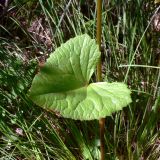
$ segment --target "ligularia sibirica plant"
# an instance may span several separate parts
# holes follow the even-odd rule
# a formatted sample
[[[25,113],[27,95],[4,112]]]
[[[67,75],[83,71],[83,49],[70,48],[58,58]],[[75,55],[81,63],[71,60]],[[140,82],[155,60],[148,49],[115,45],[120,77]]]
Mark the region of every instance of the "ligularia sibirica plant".
[[[112,113],[120,110],[131,102],[130,91],[124,83],[120,83],[116,82],[110,83],[105,82],[89,83],[92,75],[95,70],[100,57],[100,53],[99,48],[94,39],[92,39],[86,34],[75,37],[69,40],[54,51],[47,60],[45,64],[40,70],[33,80],[32,85],[29,91],[29,96],[33,102],[40,106],[44,108],[53,110],[58,113],[62,116],[67,118],[71,118],[77,120],[90,120],[103,118],[112,114]]]

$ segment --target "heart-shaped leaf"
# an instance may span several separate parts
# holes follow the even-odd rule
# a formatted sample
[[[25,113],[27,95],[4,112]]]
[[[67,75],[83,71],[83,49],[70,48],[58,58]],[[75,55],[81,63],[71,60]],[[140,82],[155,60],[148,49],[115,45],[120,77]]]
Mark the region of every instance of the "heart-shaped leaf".
[[[125,84],[121,83],[108,83],[104,82],[94,83],[89,84],[89,81],[95,69],[100,56],[98,46],[95,41],[85,34],[72,39],[63,44],[52,53],[50,57],[44,66],[40,71],[35,77],[32,84],[29,95],[32,100],[38,105],[48,109],[52,109],[57,112],[64,117],[82,120],[86,120],[97,119],[111,115],[114,112],[120,110],[124,107],[131,102],[130,91]]]

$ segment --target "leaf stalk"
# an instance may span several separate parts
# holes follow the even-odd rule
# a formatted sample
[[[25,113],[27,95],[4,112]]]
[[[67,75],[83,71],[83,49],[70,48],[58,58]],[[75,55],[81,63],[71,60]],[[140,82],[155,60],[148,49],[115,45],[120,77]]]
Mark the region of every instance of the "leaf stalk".
[[[102,26],[102,0],[97,0],[97,27],[96,34],[97,44],[99,45],[99,49],[101,52],[101,42]],[[105,118],[101,118],[99,121],[100,133],[100,148],[101,156],[101,160],[105,160],[105,145],[104,140],[105,124]],[[96,77],[98,82],[102,81],[102,64],[101,55],[97,66],[97,75]]]

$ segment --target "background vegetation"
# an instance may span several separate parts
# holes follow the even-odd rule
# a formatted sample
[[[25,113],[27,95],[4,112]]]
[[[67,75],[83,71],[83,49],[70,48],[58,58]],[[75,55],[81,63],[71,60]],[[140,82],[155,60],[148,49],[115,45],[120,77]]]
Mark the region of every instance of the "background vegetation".
[[[38,65],[41,66],[52,51],[62,43],[74,36],[85,32],[95,39],[96,23],[96,18],[95,1],[73,0],[61,0],[57,1],[49,0],[44,1],[42,0],[12,0],[4,7],[0,7],[0,159],[5,160],[14,160],[31,159],[40,160],[46,159],[50,160],[54,159],[63,160],[81,159],[88,160],[99,159],[99,127],[97,121],[88,121],[84,122],[61,118],[59,115],[42,109],[31,102],[26,95],[34,76],[38,71]],[[134,0],[130,1],[122,0],[113,0],[111,1],[103,0],[103,30],[101,50],[103,54],[103,77],[104,81],[123,81],[128,84],[132,91],[132,104],[127,108],[111,117],[106,118],[105,146],[106,150],[106,160],[157,160],[160,156],[160,88],[159,84],[160,78],[160,25],[157,20],[160,16],[159,4],[154,4],[154,1],[142,0]]]

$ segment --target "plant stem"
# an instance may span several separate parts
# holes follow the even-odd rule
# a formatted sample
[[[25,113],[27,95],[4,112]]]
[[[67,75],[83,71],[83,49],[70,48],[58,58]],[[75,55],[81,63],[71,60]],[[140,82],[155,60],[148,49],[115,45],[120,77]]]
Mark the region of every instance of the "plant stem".
[[[100,133],[100,146],[101,160],[105,160],[105,148],[104,144],[105,144],[104,138],[105,128],[105,118],[101,118],[99,121]]]
[[[97,0],[97,29],[96,36],[97,42],[99,46],[99,50],[101,50],[101,37],[102,29],[101,25],[102,17],[102,0]],[[102,67],[101,56],[98,64],[97,67],[97,81],[102,81]]]
[[[102,0],[97,0],[97,32],[96,36],[97,42],[99,46],[99,50],[101,50],[101,40],[102,28],[101,24],[102,18]],[[101,118],[99,121],[100,133],[100,148],[101,156],[101,160],[104,160],[105,159],[105,155],[104,140],[105,123],[105,118]],[[97,79],[98,83],[100,81],[102,81],[102,66],[101,55],[100,58],[99,62],[97,66]]]

